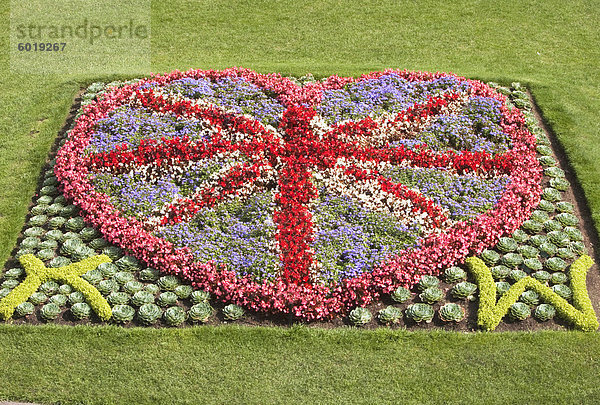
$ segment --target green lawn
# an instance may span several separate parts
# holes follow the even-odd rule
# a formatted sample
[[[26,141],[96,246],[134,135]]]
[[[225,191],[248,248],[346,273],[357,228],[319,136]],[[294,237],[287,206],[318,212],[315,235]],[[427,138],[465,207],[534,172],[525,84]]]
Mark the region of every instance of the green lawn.
[[[597,334],[563,333],[454,335],[450,334],[335,331],[211,328],[188,330],[124,330],[112,328],[29,328],[2,326],[0,330],[0,398],[77,403],[121,403],[218,402],[420,402],[470,401],[551,403],[558,402],[598,403],[598,357],[600,346]],[[465,1],[437,2],[430,0],[393,2],[296,1],[171,1],[152,4],[152,72],[163,72],[177,69],[245,66],[262,72],[277,71],[287,74],[355,75],[388,67],[448,71],[474,78],[503,82],[520,81],[528,85],[571,160],[590,206],[597,230],[600,226],[600,115],[600,12],[595,1],[562,2],[555,0],[488,2]],[[17,75],[9,70],[8,49],[9,2],[0,3],[0,262],[9,256],[21,227],[44,159],[80,85],[108,77]]]

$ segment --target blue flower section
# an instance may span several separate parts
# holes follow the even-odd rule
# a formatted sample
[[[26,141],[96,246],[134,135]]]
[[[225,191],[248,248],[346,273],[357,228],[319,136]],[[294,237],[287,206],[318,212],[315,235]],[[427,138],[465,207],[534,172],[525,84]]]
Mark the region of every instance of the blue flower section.
[[[384,174],[391,179],[408,187],[418,189],[425,197],[429,198],[442,207],[448,209],[450,218],[456,220],[466,220],[474,217],[492,208],[499,200],[509,180],[507,176],[488,179],[470,175],[455,176],[444,171],[424,168],[395,168]]]
[[[477,152],[483,152],[496,153],[503,152],[509,149],[509,140],[505,134],[501,131],[498,125],[490,122],[472,121],[468,116],[454,115],[440,115],[435,120],[426,130],[422,132],[419,140],[427,144],[430,149],[440,151],[451,149],[462,151],[467,150]]]
[[[318,229],[314,236],[313,248],[315,252],[315,258],[322,267],[319,275],[325,283],[356,276],[373,269],[373,266],[381,262],[387,255],[416,245],[419,234],[419,228],[417,224],[409,226],[400,224],[398,220],[388,213],[376,212],[364,208],[349,197],[328,195],[322,192],[313,210],[314,220]]]
[[[209,79],[201,79],[185,78],[173,81],[164,88],[168,91],[192,99],[200,99],[225,108],[239,114],[247,114],[251,116],[265,124],[277,126],[285,107],[274,98],[267,95],[263,89],[241,78],[231,78],[227,77],[218,80],[214,82]]]
[[[156,115],[143,110],[126,107],[120,107],[111,112],[108,117],[98,121],[94,134],[90,137],[89,152],[107,152],[112,150],[118,145],[126,145],[130,147],[137,147],[142,139],[150,139],[154,140],[178,138],[186,136],[192,139],[208,139],[203,133],[202,125],[197,121],[191,121],[187,119],[170,115]]]
[[[320,105],[315,108],[329,124],[347,120],[355,120],[364,118],[370,115],[378,115],[385,112],[396,113],[406,109],[416,103],[425,103],[429,97],[438,96],[444,93],[459,92],[466,92],[470,87],[469,83],[450,77],[446,77],[424,82],[419,81],[411,82],[395,74],[388,74],[376,79],[364,80],[350,84],[339,90],[328,90],[323,92],[323,97]]]
[[[157,232],[157,236],[162,237],[171,242],[178,247],[189,247],[198,260],[203,262],[214,260],[218,263],[226,263],[229,269],[234,270],[240,275],[252,275],[257,279],[272,279],[277,276],[280,265],[279,258],[270,247],[276,227],[272,220],[274,206],[271,193],[263,193],[253,195],[243,202],[239,200],[221,204],[215,208],[203,210],[191,223],[181,223],[167,226]]]
[[[158,179],[154,182],[149,182],[141,180],[138,175],[128,173],[120,175],[114,175],[106,173],[101,173],[93,176],[92,181],[98,191],[105,193],[110,196],[111,201],[115,206],[119,210],[127,215],[143,220],[147,218],[155,208],[159,208],[168,203],[179,193],[179,187],[172,182],[169,178],[163,179]]]

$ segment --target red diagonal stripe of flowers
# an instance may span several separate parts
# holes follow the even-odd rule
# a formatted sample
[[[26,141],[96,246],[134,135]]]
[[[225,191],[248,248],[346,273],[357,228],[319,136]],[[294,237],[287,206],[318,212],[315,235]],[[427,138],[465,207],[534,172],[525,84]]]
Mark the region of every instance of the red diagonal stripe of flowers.
[[[345,169],[345,174],[352,176],[355,179],[360,181],[369,180],[376,180],[382,191],[392,194],[399,199],[410,200],[413,205],[412,211],[415,213],[420,211],[426,213],[431,219],[435,226],[440,226],[447,218],[440,207],[417,191],[412,190],[400,183],[395,183],[373,171],[367,170],[353,166]]]
[[[160,222],[161,225],[172,224],[189,220],[202,208],[210,208],[222,200],[228,195],[237,194],[241,187],[249,182],[255,181],[260,175],[263,164],[259,162],[252,165],[244,164],[240,164],[235,166],[226,173],[219,181],[219,191],[214,186],[198,191],[193,198],[185,198],[178,200],[167,207],[166,213]]]

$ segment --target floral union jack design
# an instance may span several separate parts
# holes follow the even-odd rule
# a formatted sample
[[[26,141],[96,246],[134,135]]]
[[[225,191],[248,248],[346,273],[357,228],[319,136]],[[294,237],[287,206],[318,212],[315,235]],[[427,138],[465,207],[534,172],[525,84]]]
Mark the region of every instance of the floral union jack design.
[[[275,74],[263,75],[246,69],[235,68],[219,71],[174,72],[111,89],[85,108],[58,155],[55,170],[66,196],[82,209],[83,216],[110,240],[164,273],[177,275],[227,302],[233,302],[261,312],[289,314],[305,320],[327,319],[369,302],[401,285],[412,286],[423,274],[433,274],[495,244],[499,238],[517,229],[540,200],[541,169],[535,155],[535,141],[518,109],[508,108],[504,97],[482,83],[448,74],[396,71],[375,72],[358,78],[329,77],[323,80],[300,82]]]

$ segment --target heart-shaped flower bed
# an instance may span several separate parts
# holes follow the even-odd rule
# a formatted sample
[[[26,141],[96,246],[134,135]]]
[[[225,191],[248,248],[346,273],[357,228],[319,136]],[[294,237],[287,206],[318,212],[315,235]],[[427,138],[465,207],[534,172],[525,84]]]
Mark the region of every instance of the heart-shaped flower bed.
[[[85,108],[57,157],[55,172],[66,196],[82,209],[82,215],[111,241],[162,272],[181,276],[220,299],[263,312],[291,314],[304,320],[326,319],[367,303],[401,285],[410,287],[425,274],[433,274],[497,243],[500,237],[516,230],[540,200],[541,168],[535,156],[535,137],[527,130],[520,110],[505,106],[506,98],[480,82],[448,74],[399,71],[375,72],[356,79],[335,76],[302,84],[276,74],[262,75],[250,70],[234,68],[221,71],[194,70],[153,77],[110,90]]]

